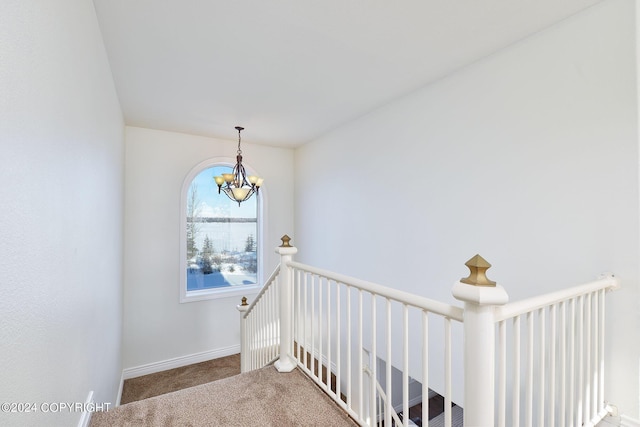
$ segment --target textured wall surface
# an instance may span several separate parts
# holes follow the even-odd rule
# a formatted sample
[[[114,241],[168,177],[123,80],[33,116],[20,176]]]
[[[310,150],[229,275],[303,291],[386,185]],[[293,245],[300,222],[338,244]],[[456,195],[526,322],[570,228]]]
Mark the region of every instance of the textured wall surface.
[[[7,0],[0,7],[0,188],[0,397],[0,402],[46,403],[65,402],[84,402],[92,389],[96,402],[115,402],[121,373],[123,180],[124,126],[92,2],[77,0],[49,2],[25,0]],[[70,426],[78,423],[80,412],[46,413],[38,405],[37,412],[24,414],[0,413],[0,426],[26,425]]]

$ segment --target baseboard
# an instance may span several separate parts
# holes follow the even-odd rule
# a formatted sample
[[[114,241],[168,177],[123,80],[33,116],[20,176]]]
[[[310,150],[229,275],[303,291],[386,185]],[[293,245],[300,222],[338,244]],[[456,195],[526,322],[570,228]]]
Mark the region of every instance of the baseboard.
[[[640,420],[635,419],[625,415],[620,416],[621,422],[620,426],[623,427],[640,427]]]
[[[177,368],[235,354],[240,353],[240,344],[232,346],[178,357],[135,367],[124,369],[122,375],[123,380],[134,378],[171,369]]]
[[[603,419],[598,425],[600,427],[612,426],[613,427],[640,427],[640,420],[635,419],[625,415],[620,416],[608,416]]]
[[[79,420],[78,427],[88,427],[90,423],[92,412],[88,410],[93,402],[93,391],[90,391],[84,405],[84,410],[81,415]]]

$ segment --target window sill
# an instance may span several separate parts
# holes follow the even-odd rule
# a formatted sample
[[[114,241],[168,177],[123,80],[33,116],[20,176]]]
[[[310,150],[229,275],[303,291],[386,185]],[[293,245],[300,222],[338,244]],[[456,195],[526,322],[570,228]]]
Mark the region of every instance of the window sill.
[[[185,303],[208,300],[231,298],[237,298],[245,296],[254,295],[258,293],[260,289],[260,285],[256,284],[255,285],[235,286],[225,288],[203,289],[204,290],[188,291],[187,293],[180,296],[180,303]]]

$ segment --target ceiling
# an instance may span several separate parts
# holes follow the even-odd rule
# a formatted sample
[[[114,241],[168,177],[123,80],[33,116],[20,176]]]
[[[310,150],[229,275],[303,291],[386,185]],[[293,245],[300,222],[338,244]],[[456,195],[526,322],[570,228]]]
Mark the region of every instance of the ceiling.
[[[243,141],[274,146],[293,147],[306,143],[347,122],[595,4],[600,0],[325,0],[321,1],[267,0],[94,0],[118,95],[128,125],[237,140],[236,125],[244,125]]]

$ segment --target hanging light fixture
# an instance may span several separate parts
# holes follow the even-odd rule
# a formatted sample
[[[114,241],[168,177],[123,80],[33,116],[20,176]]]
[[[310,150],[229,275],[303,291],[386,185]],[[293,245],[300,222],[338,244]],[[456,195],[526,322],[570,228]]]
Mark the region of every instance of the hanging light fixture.
[[[246,176],[246,172],[242,162],[242,152],[240,147],[241,141],[241,132],[244,128],[236,125],[235,129],[238,130],[238,137],[237,162],[233,169],[232,173],[226,173],[219,176],[213,176],[218,188],[218,194],[222,191],[232,200],[238,202],[238,207],[244,201],[248,200],[254,193],[258,193],[259,189],[263,182],[263,178],[254,175]]]

